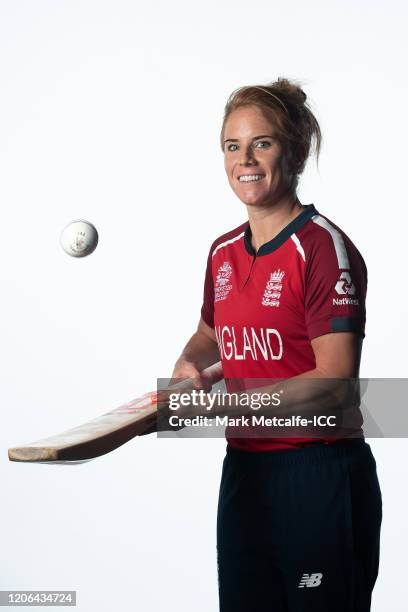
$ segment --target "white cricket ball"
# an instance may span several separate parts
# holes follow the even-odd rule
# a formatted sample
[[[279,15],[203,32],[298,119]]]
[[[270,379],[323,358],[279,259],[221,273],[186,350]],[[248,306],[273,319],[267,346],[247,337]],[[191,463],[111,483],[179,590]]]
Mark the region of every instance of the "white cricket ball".
[[[98,234],[96,229],[90,222],[83,220],[77,220],[68,224],[62,231],[60,239],[60,243],[64,251],[71,256],[76,257],[83,257],[92,253],[95,249],[98,243]]]

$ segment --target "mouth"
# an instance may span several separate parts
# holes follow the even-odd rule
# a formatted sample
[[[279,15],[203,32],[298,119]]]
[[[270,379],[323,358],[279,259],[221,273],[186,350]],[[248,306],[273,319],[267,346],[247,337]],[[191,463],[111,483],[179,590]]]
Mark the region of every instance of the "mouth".
[[[238,175],[237,180],[241,183],[252,183],[261,181],[266,176],[262,174],[244,174],[239,176]]]

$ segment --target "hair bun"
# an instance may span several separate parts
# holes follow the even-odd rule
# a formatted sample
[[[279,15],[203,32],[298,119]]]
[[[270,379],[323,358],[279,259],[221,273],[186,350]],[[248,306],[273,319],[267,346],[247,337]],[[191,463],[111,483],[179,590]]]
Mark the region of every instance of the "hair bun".
[[[301,87],[294,82],[282,77],[279,77],[275,83],[270,83],[269,86],[284,96],[303,105],[306,101],[307,97],[305,93],[301,88]]]

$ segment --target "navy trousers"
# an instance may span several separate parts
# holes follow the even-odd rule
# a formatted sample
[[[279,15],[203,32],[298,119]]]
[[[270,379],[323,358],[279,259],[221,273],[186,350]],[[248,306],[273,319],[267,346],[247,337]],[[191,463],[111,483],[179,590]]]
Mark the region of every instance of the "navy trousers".
[[[220,488],[217,521],[217,548],[220,612],[370,612],[372,591],[378,574],[382,509],[382,498],[376,470],[376,463],[368,443],[363,438],[349,441],[340,441],[330,445],[319,443],[292,450],[272,452],[246,452],[228,447],[224,461]]]

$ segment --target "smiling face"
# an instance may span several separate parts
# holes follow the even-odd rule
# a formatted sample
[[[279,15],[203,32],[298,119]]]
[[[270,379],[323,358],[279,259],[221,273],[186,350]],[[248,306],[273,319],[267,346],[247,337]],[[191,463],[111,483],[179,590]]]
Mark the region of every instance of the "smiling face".
[[[223,139],[224,163],[230,185],[235,193],[241,201],[250,206],[266,206],[278,201],[290,191],[293,183],[293,176],[288,172],[286,158],[283,154],[283,149],[277,138],[276,130],[270,120],[266,118],[257,105],[238,107],[230,114],[225,124]]]

